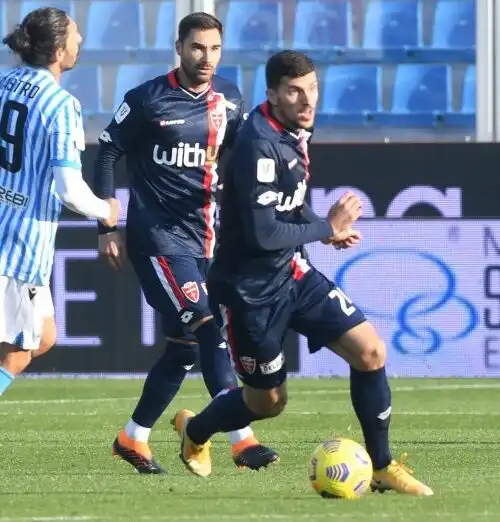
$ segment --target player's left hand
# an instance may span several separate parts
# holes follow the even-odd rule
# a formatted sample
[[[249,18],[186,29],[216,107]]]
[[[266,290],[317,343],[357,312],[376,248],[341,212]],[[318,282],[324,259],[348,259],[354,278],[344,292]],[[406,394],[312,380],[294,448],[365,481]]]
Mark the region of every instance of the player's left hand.
[[[107,258],[110,265],[116,270],[120,270],[123,264],[124,248],[119,232],[115,231],[104,234],[100,234],[98,237],[99,252]]]

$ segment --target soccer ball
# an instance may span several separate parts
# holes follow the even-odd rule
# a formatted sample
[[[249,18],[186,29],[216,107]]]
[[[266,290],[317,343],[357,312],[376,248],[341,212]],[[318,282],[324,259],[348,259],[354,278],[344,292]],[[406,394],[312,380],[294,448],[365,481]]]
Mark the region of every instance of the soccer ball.
[[[324,498],[333,498],[356,499],[362,496],[368,489],[372,480],[373,470],[372,461],[364,448],[354,441],[344,438],[337,438],[323,443],[316,448],[310,459],[308,470],[313,489]]]

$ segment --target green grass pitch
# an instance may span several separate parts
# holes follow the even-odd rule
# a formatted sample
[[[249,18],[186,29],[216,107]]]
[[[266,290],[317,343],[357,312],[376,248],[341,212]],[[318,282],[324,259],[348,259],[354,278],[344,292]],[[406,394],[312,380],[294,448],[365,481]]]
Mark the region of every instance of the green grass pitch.
[[[165,476],[142,476],[135,474],[130,466],[111,457],[110,448],[117,431],[128,419],[143,384],[138,380],[20,380],[0,400],[0,522],[40,521],[187,521],[226,522],[265,521],[334,521],[433,522],[500,521],[500,382],[493,380],[392,380],[393,395],[392,446],[396,457],[405,450],[410,454],[407,464],[415,470],[415,474],[434,489],[436,496],[429,498],[410,498],[392,493],[370,494],[358,501],[325,500],[313,493],[307,477],[307,460],[318,443],[334,436],[347,436],[361,442],[361,434],[350,404],[347,381],[339,379],[291,380],[289,406],[281,417],[255,424],[254,428],[262,441],[276,448],[281,454],[281,464],[262,472],[238,471],[230,459],[229,446],[224,437],[216,436],[213,447],[214,471],[208,480],[189,475],[178,458],[178,441],[168,422],[175,409],[182,406],[196,411],[206,403],[207,397],[201,381],[190,379],[152,434],[152,446],[157,458],[170,472]]]

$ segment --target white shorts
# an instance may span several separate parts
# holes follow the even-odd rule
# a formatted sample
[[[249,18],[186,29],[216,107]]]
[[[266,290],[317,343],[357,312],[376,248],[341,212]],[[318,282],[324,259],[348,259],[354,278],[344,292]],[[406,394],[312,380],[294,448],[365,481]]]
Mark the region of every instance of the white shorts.
[[[49,286],[35,286],[4,276],[0,276],[0,342],[4,342],[17,345],[26,350],[35,350],[39,348],[44,319],[54,315],[54,307]]]

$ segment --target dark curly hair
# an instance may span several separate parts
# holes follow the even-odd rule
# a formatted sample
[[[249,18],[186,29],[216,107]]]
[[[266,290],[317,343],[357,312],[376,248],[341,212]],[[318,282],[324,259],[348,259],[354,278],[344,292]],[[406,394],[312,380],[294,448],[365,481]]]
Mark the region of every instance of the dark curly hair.
[[[316,70],[313,62],[308,56],[301,52],[292,50],[283,50],[270,57],[266,65],[265,75],[267,88],[272,89],[277,89],[281,82],[282,78],[287,77],[294,79],[304,76]]]

